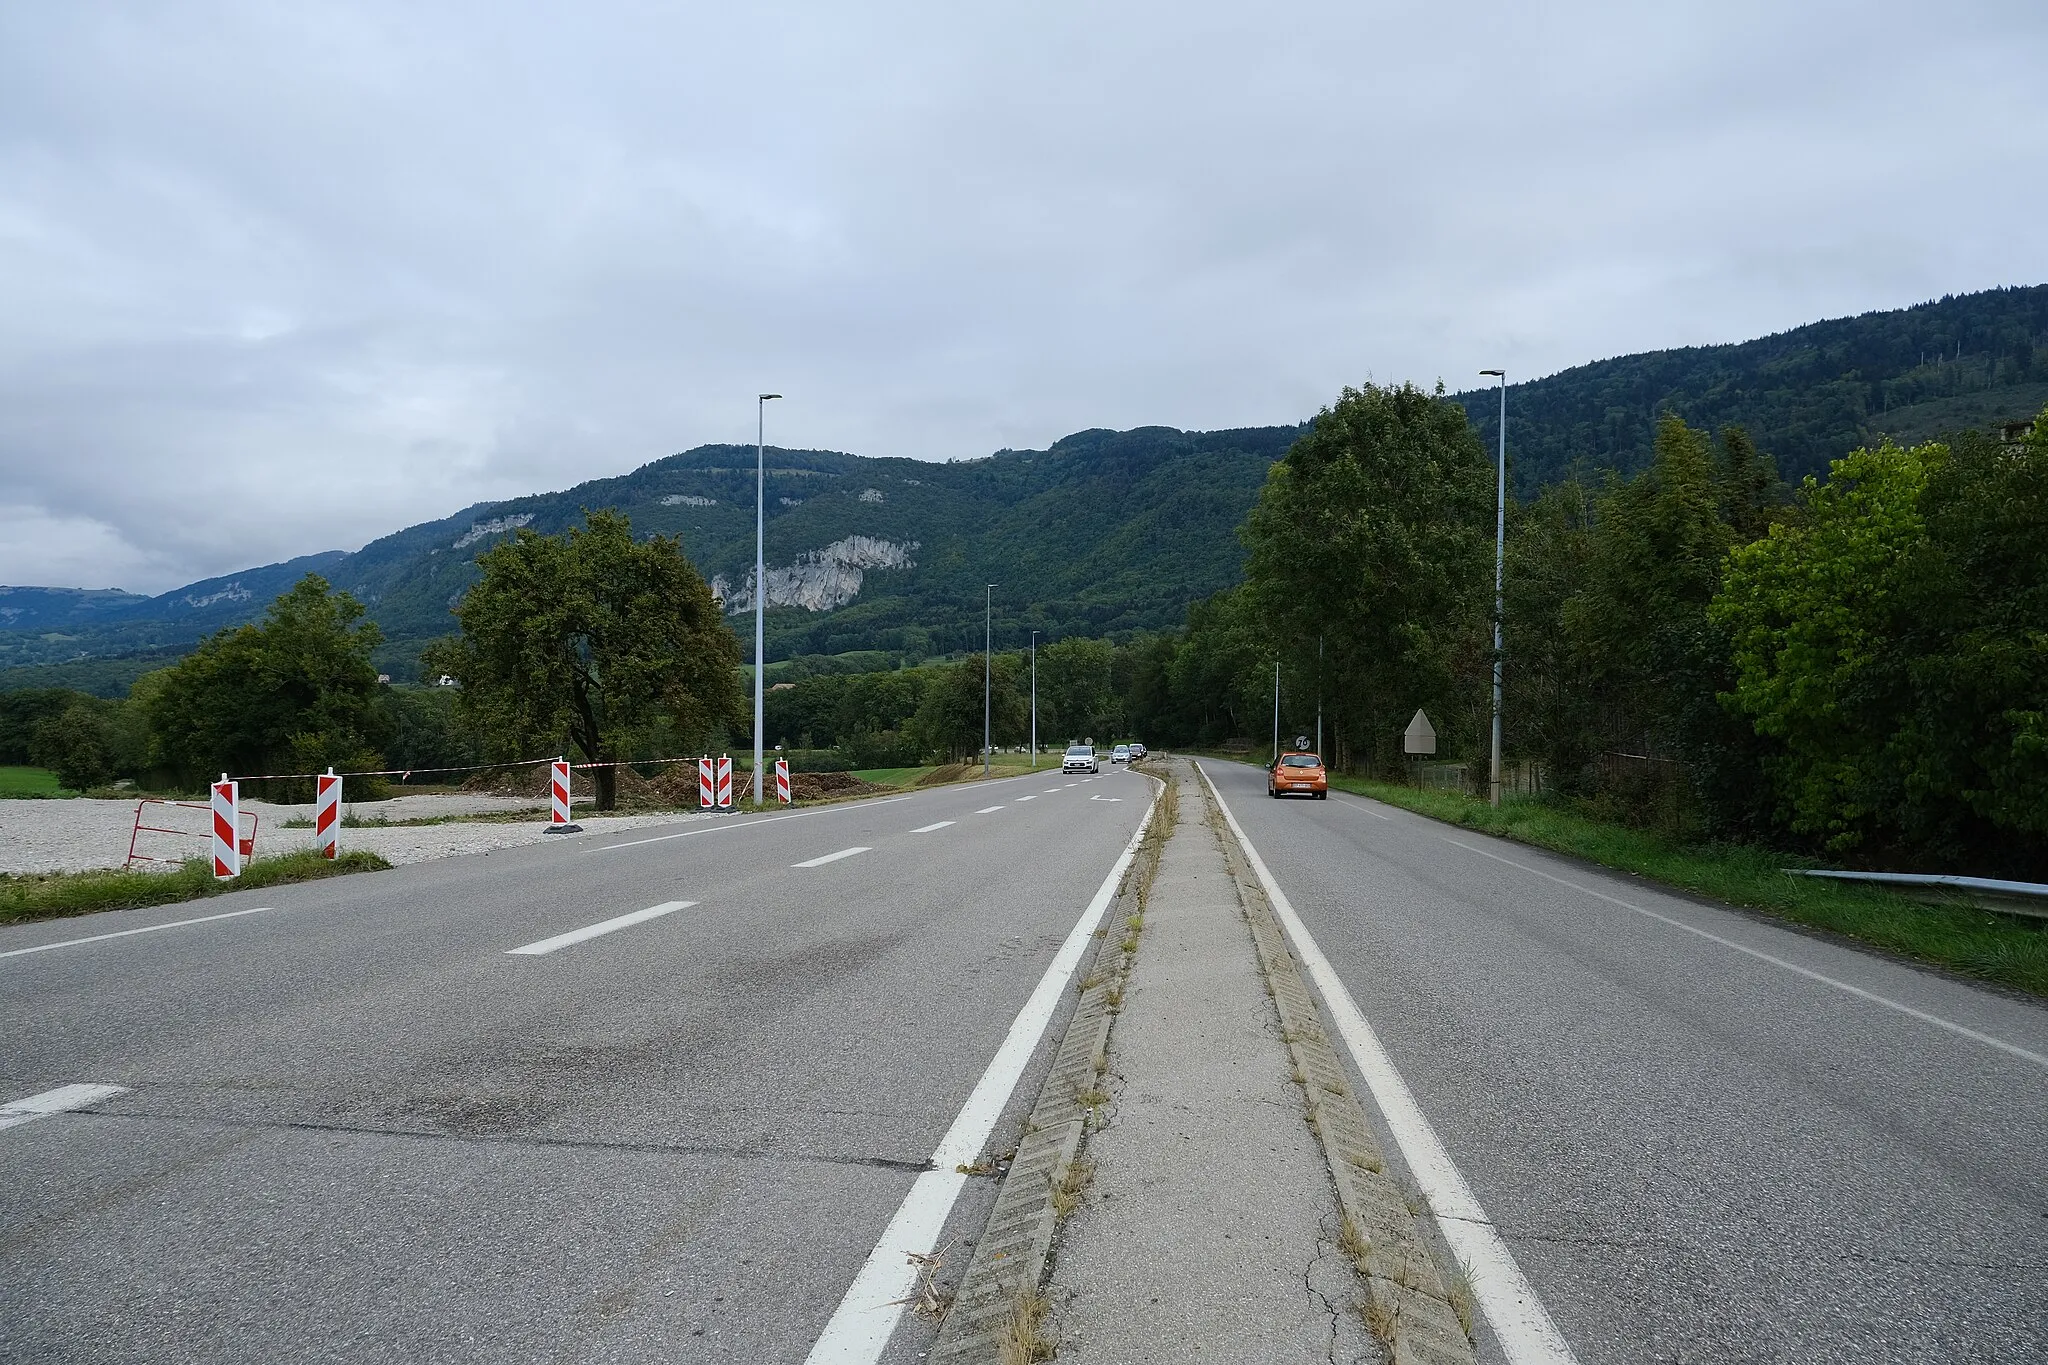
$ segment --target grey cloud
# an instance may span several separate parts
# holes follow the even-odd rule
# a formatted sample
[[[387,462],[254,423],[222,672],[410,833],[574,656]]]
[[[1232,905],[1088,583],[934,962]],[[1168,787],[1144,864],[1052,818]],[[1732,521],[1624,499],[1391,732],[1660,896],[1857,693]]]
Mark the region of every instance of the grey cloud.
[[[1045,442],[1079,427],[1291,422],[1362,377],[1463,383],[1484,363],[1526,376],[1640,348],[1745,338],[1813,319],[1998,284],[2037,282],[2048,103],[2029,60],[2048,33],[2039,5],[1047,6],[988,14],[950,6],[671,7],[619,2],[568,7],[200,4],[15,6],[0,15],[0,580],[159,589],[206,574],[362,540],[472,502],[613,473],[702,441],[750,438],[755,390],[780,388],[772,441],[941,459]]]

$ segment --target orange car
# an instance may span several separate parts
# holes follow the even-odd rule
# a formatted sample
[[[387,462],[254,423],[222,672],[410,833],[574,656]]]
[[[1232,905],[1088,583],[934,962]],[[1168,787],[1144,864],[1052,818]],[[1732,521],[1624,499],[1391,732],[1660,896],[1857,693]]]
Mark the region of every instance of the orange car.
[[[1327,799],[1327,775],[1319,756],[1311,752],[1284,752],[1268,772],[1268,794],[1275,798],[1290,794],[1310,795],[1319,800]]]

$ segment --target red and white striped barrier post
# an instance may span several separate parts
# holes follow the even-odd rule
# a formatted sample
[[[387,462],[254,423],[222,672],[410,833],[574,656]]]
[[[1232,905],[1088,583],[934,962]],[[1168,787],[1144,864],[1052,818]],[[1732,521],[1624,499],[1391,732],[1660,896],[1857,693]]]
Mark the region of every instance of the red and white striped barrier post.
[[[340,809],[343,781],[330,767],[326,773],[316,778],[316,801],[315,834],[316,845],[322,857],[332,860],[338,856],[338,831],[340,823]]]
[[[733,793],[732,788],[733,765],[730,756],[720,756],[717,762],[717,805],[719,809],[728,810],[732,808]]]
[[[700,809],[712,809],[717,805],[715,767],[713,758],[706,756],[698,759],[698,804]]]
[[[223,773],[219,781],[211,785],[211,836],[213,871],[216,879],[225,880],[238,876],[241,869],[238,784]]]
[[[789,805],[792,801],[789,765],[787,758],[778,757],[775,762],[775,778],[777,799],[780,804]]]
[[[551,765],[552,816],[551,826],[558,829],[568,826],[571,822],[570,764],[566,759],[558,758]]]

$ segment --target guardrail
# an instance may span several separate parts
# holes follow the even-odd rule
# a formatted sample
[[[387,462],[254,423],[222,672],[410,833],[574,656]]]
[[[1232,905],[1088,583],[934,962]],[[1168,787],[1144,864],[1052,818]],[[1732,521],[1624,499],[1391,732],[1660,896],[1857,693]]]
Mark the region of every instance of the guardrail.
[[[1939,903],[1953,903],[1959,899],[1982,909],[2048,919],[2048,884],[2033,883],[1955,875],[1864,872],[1838,870],[1786,869],[1789,874],[1885,886],[1913,898]]]

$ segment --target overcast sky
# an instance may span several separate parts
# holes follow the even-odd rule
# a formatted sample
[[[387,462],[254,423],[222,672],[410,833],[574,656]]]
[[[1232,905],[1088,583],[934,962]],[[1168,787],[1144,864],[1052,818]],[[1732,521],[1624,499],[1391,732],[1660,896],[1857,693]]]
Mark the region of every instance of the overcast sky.
[[[437,4],[0,0],[0,582],[162,590],[199,577],[365,540],[480,500],[568,486],[708,441],[752,440],[755,392],[772,389],[770,442],[939,460],[1042,445],[1082,427],[1219,427],[1296,421],[1365,378],[1469,386],[1487,364],[1523,378],[1642,348],[1745,339],[1812,320],[2048,277],[2048,4],[2012,3],[1481,3],[878,5]]]

